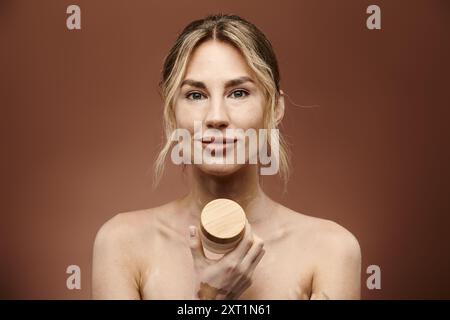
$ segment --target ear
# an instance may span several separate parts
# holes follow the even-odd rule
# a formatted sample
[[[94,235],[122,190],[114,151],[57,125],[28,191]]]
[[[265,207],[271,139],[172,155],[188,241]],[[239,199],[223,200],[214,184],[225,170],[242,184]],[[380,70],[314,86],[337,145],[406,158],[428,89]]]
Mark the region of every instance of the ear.
[[[284,116],[285,109],[284,98],[284,93],[281,89],[280,92],[278,100],[275,111],[275,120],[277,127],[282,120]]]

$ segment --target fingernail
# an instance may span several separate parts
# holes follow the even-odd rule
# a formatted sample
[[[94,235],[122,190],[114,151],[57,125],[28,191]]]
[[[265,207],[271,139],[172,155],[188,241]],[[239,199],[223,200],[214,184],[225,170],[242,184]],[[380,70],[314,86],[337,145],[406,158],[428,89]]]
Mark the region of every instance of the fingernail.
[[[194,237],[195,235],[195,227],[193,226],[189,226],[190,233],[190,237]]]

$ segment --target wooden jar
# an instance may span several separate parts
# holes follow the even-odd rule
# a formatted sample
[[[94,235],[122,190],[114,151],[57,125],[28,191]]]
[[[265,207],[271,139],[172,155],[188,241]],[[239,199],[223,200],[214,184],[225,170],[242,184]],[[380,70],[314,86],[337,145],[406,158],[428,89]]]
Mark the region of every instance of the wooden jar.
[[[247,221],[245,213],[241,206],[237,203],[229,199],[220,198],[209,202],[204,207],[201,213],[200,226],[200,231],[202,243],[204,248],[213,253],[224,254],[232,250],[237,245],[244,235],[246,221]]]

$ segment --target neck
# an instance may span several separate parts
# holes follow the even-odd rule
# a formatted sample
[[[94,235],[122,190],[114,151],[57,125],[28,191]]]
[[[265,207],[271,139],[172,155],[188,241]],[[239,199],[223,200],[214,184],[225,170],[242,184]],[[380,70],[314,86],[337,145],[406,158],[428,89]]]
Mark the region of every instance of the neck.
[[[234,173],[226,176],[216,176],[205,173],[193,165],[190,169],[192,180],[189,194],[183,199],[184,205],[189,209],[190,221],[199,221],[201,210],[208,202],[218,198],[227,198],[239,203],[246,213],[247,219],[251,224],[256,224],[268,220],[270,211],[269,207],[272,203],[271,201],[263,191],[260,185],[257,166],[245,166]]]

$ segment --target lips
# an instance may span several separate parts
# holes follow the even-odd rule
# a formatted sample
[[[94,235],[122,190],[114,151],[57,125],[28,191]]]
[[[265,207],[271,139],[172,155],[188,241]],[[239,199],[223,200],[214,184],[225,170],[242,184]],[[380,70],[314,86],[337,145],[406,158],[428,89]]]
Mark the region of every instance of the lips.
[[[211,155],[217,155],[217,152],[221,152],[221,153],[224,157],[229,151],[229,150],[233,149],[238,139],[236,138],[222,137],[206,136],[199,139],[202,143],[203,148],[207,149],[208,150],[213,154]]]
[[[237,142],[237,138],[219,137],[210,136],[208,137],[203,137],[201,140],[203,144],[219,144],[217,145],[225,144],[229,144]]]

